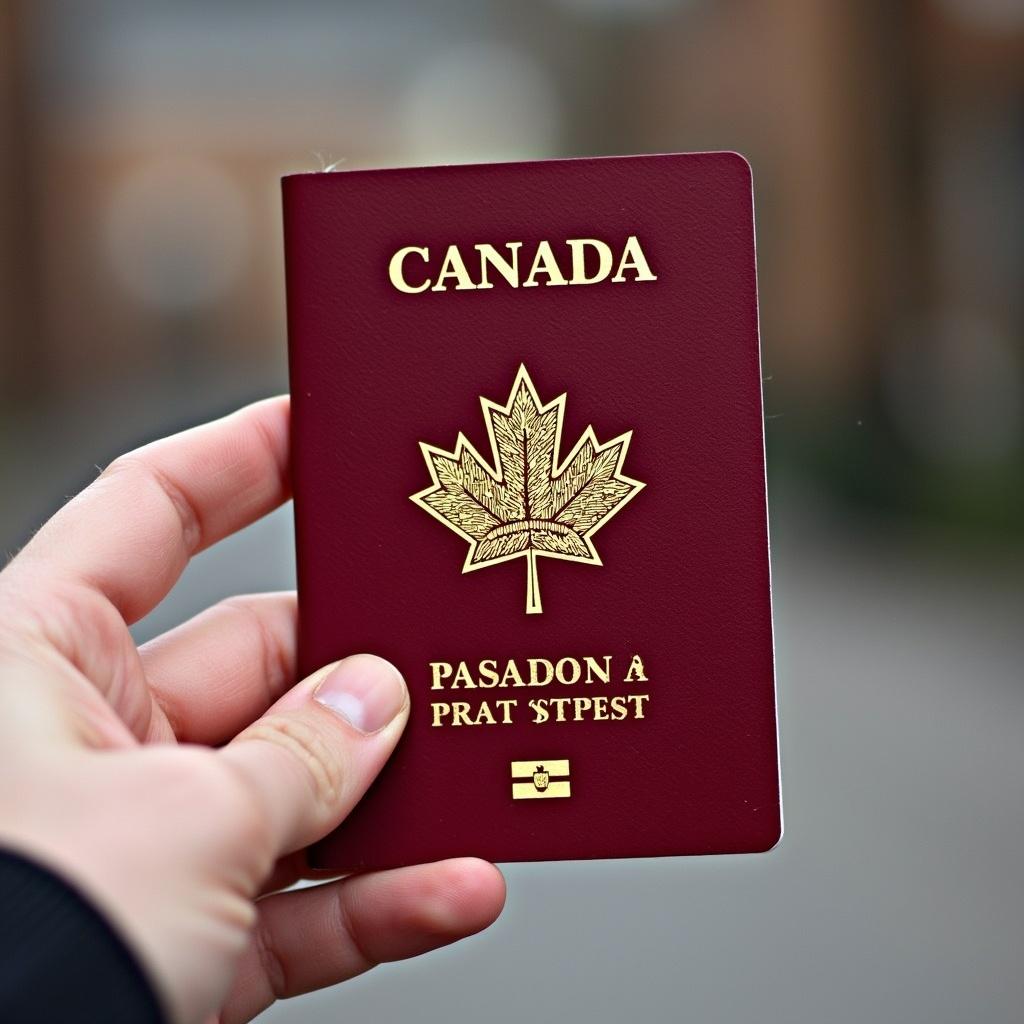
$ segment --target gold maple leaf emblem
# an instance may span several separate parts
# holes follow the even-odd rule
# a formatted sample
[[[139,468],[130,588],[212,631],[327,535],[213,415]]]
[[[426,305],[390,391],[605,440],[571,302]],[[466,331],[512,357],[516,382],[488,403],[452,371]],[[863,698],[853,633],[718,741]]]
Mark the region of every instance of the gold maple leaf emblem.
[[[566,394],[543,405],[525,366],[520,366],[505,406],[480,398],[491,447],[491,461],[486,461],[460,432],[453,452],[423,442],[419,443],[432,479],[431,485],[410,499],[470,543],[463,573],[523,556],[527,562],[527,613],[541,613],[537,557],[549,557],[600,565],[601,561],[592,541],[593,535],[645,485],[621,473],[632,430],[600,445],[590,425],[559,466],[558,462]]]

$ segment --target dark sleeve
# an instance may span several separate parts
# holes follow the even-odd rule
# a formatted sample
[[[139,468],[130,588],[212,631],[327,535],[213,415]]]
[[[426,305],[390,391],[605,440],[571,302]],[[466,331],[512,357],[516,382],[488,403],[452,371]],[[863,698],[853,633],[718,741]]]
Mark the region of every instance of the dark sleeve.
[[[164,1019],[153,990],[132,953],[102,915],[79,892],[52,872],[21,856],[0,850],[0,1020],[7,1024],[52,1024],[67,1021],[113,1024],[162,1024]]]

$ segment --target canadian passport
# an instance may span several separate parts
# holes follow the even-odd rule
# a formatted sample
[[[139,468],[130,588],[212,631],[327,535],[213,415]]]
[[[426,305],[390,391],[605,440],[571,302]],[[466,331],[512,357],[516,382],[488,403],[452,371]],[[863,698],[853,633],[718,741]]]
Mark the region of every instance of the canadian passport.
[[[773,847],[781,830],[751,176],[746,160],[732,152],[301,174],[283,180],[301,668],[303,674],[350,653],[368,650],[399,667],[411,689],[411,719],[394,755],[346,823],[310,851],[314,867],[359,871],[469,854],[500,861],[756,852]]]

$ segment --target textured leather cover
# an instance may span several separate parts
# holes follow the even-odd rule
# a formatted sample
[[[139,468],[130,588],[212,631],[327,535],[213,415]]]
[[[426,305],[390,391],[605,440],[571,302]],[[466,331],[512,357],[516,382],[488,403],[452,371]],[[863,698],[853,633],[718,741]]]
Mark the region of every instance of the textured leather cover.
[[[345,824],[311,851],[311,863],[340,870],[387,867],[465,854],[501,861],[753,852],[773,847],[781,830],[778,776],[751,178],[748,164],[735,153],[710,153],[295,175],[283,181],[302,673],[356,651],[376,652],[397,664],[412,691],[411,721],[391,761]],[[431,489],[429,448],[454,454],[460,433],[499,478],[481,399],[488,399],[498,428],[522,365],[542,405],[563,395],[559,464],[591,425],[599,446],[631,432],[620,475],[643,485],[590,536],[602,565],[542,555],[535,560],[543,611],[526,613],[527,555],[464,571],[470,540],[411,498]],[[628,237],[636,236],[655,280],[605,280],[589,285],[512,286],[491,266],[488,289],[462,287],[450,266],[445,291],[400,292],[389,277],[390,260],[403,247],[419,247],[402,265],[410,287],[437,280],[448,246],[457,245],[473,281],[480,279],[476,244],[521,242],[519,274],[524,280],[540,241],[548,241],[566,279],[572,275],[569,239],[603,239],[618,260]],[[479,683],[479,663],[493,661],[497,675],[529,682],[530,658],[538,682],[563,658],[560,675],[545,686],[432,688],[436,662],[465,669]],[[643,716],[613,717],[609,701],[562,702],[568,720],[538,722],[530,701],[639,695]],[[475,724],[433,723],[436,703],[465,702]],[[585,252],[584,274],[597,276],[597,247]],[[497,700],[516,700],[509,725]],[[507,446],[504,487],[515,482]],[[611,664],[607,684],[592,670]],[[643,667],[624,680],[637,654]],[[573,664],[589,667],[575,683]],[[495,724],[479,709],[487,701]]]

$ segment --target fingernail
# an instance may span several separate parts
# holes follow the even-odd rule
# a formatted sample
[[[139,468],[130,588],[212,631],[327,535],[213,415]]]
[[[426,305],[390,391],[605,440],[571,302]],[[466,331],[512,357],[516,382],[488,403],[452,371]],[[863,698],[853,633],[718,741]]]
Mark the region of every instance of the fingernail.
[[[401,675],[395,666],[384,659],[368,654],[357,654],[342,660],[315,688],[313,696],[318,703],[341,716],[360,732],[371,733],[381,729],[394,719],[404,706],[406,699],[406,688]]]

